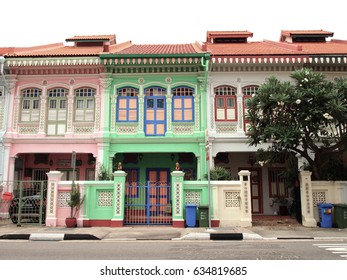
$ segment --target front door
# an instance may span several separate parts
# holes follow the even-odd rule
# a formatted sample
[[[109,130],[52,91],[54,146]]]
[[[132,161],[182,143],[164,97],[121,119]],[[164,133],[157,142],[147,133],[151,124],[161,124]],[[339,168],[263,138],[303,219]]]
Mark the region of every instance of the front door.
[[[238,170],[249,170],[251,173],[251,179],[250,177],[251,185],[250,184],[251,191],[251,196],[252,214],[261,214],[263,213],[263,209],[262,188],[261,168],[256,168],[244,167],[246,168],[241,168]]]
[[[149,183],[148,195],[148,199],[149,209],[151,216],[161,216],[167,213],[167,207],[170,203],[170,199],[171,195],[170,194],[171,190],[169,182],[169,170],[165,169],[148,169],[147,172],[147,180]]]
[[[149,136],[164,136],[166,129],[166,108],[165,96],[146,96],[145,101],[145,134]]]

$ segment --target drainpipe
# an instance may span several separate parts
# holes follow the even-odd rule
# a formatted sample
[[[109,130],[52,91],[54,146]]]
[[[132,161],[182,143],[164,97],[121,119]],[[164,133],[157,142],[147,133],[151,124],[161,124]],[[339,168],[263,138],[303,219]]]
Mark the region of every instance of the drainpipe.
[[[7,84],[4,73],[4,67],[5,61],[6,59],[2,56],[0,56],[0,72],[2,83],[4,87],[4,98],[5,102],[4,107],[3,128],[4,129],[0,132],[0,136],[1,148],[0,153],[4,156],[5,152],[5,148],[4,137],[7,131],[7,125],[9,109],[9,96],[7,96],[7,88],[8,90]],[[4,165],[3,167],[4,158],[0,161],[0,181],[4,180],[3,179],[3,177]]]
[[[208,133],[208,126],[206,122],[205,146],[205,150],[206,148],[209,157],[207,161],[207,166],[208,194],[208,216],[209,228],[212,228],[211,218],[212,220],[211,209],[212,204],[211,201],[211,192],[210,171],[210,157],[211,152]],[[203,88],[206,98],[207,96],[207,86],[208,72],[209,66],[210,54],[208,53],[207,52],[201,62],[201,64],[205,69],[205,74]],[[204,51],[207,51],[206,45],[204,45],[203,48]],[[207,116],[207,107],[205,107],[205,113]]]

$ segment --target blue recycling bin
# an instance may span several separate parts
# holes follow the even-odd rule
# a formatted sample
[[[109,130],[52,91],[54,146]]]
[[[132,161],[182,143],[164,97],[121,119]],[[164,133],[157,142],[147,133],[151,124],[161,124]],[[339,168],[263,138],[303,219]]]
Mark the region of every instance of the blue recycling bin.
[[[323,228],[332,228],[333,219],[332,215],[332,211],[333,205],[328,203],[319,203],[317,205],[319,213],[319,226]]]
[[[194,204],[187,204],[186,207],[186,223],[187,227],[195,227],[196,225],[196,212],[197,206]]]

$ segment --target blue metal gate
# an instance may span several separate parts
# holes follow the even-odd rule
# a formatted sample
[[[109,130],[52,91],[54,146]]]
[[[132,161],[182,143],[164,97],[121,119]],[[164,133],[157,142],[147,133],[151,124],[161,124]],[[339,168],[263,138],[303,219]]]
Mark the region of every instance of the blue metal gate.
[[[155,183],[148,181],[146,185],[140,186],[134,183],[126,187],[125,202],[125,207],[124,224],[129,225],[172,225],[171,202],[171,188],[168,184],[164,186],[160,183]]]

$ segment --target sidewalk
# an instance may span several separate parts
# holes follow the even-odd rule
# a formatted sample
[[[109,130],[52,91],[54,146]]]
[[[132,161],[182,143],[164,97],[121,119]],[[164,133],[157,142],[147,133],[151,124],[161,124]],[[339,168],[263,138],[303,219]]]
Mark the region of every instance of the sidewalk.
[[[277,225],[259,225],[245,228],[241,227],[215,228],[175,228],[168,226],[140,226],[110,227],[90,227],[80,228],[50,227],[26,224],[21,226],[14,225],[7,220],[0,220],[0,240],[12,240],[17,239],[37,241],[86,240],[119,241],[152,240],[185,240],[189,241],[198,240],[263,240],[286,239],[310,239],[333,240],[343,240],[347,241],[347,228],[343,229],[333,228],[307,228],[299,224],[295,225],[287,225],[283,224]]]

